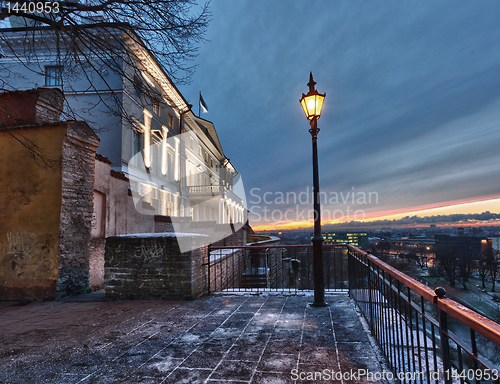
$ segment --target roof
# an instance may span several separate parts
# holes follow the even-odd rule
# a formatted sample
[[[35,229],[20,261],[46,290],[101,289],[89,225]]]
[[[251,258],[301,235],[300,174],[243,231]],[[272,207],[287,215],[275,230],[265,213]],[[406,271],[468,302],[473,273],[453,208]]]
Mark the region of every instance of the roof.
[[[220,152],[223,156],[225,154],[224,153],[220,142],[214,125],[213,123],[209,121],[196,116],[193,114],[194,119],[195,121],[202,129],[205,128],[205,132],[207,136]]]

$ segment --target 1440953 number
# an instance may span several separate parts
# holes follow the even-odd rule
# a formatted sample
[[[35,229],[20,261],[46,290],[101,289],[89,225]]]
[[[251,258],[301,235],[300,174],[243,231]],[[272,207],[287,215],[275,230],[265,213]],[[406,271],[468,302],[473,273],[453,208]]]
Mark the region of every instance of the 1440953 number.
[[[6,2],[7,12],[16,14],[21,13],[59,13],[59,2],[31,1],[27,1],[25,2]]]
[[[499,373],[496,369],[492,370],[488,369],[463,369],[462,371],[454,370],[446,370],[445,375],[447,380],[453,379],[456,380],[481,380],[479,381],[486,380],[484,381],[493,380],[499,380]]]

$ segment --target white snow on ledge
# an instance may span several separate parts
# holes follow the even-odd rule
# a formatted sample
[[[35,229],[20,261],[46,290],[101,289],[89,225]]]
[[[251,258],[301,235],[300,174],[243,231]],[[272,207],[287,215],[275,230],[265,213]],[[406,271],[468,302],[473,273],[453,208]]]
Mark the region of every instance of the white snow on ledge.
[[[214,250],[210,252],[210,261],[211,263],[224,257],[232,255],[234,253],[239,251],[239,249],[217,249],[219,250]]]
[[[204,234],[190,233],[163,232],[159,233],[143,233],[131,234],[127,234],[112,236],[110,237],[131,238],[164,238],[168,237],[172,238],[193,237],[204,237],[209,238],[209,236]]]

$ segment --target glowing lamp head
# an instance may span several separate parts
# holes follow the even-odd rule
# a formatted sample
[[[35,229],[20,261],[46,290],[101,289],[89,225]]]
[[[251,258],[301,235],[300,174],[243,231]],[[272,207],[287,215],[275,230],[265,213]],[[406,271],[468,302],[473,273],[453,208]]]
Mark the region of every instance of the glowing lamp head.
[[[315,90],[315,86],[316,82],[313,81],[312,71],[310,74],[310,80],[308,84],[309,88],[307,95],[303,94],[300,100],[301,105],[308,120],[318,119],[320,118],[324,100],[326,94],[320,94]]]

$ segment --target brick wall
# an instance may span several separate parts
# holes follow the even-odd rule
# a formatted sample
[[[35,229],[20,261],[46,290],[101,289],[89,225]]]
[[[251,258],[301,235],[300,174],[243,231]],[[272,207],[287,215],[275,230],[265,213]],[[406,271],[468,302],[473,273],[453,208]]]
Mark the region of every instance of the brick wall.
[[[228,232],[224,238],[212,244],[215,246],[237,246],[246,245],[247,239],[247,228],[248,227],[244,226],[239,229],[235,231]],[[220,226],[220,231],[227,230],[228,228],[227,224]]]
[[[94,230],[91,242],[90,270],[89,285],[94,291],[99,290],[104,288],[104,260],[105,238],[109,236],[138,233],[148,233],[154,230],[155,224],[153,215],[146,215],[138,211],[134,205],[134,201],[129,189],[129,180],[123,173],[115,171],[111,169],[112,162],[102,155],[96,154],[95,159],[95,178],[94,191],[102,197],[102,204],[100,212],[94,212]],[[100,225],[100,230],[96,228]]]
[[[191,217],[176,217],[156,215],[154,217],[154,229],[155,233],[170,232],[175,232],[174,223],[179,227],[182,228],[181,232],[191,232],[190,227],[192,221]]]
[[[92,238],[90,243],[91,247],[91,252],[89,264],[89,285],[93,291],[98,291],[104,289],[104,262],[105,240],[104,236],[99,238]]]
[[[62,201],[60,219],[58,273],[57,289],[59,296],[78,294],[84,292],[89,284],[89,264],[91,249],[90,243],[93,206],[94,173],[95,163],[95,154],[99,141],[86,123],[73,122],[68,124],[67,133],[63,140],[62,156]]]
[[[177,242],[176,235],[172,233],[160,233],[158,234],[143,234],[115,236],[106,238],[105,261],[105,289],[107,298],[119,299],[194,299],[202,295],[206,289],[206,279],[205,272],[202,267],[202,262],[207,256],[207,236],[196,234],[181,234],[193,242],[193,246],[198,248],[192,251],[181,253]]]

